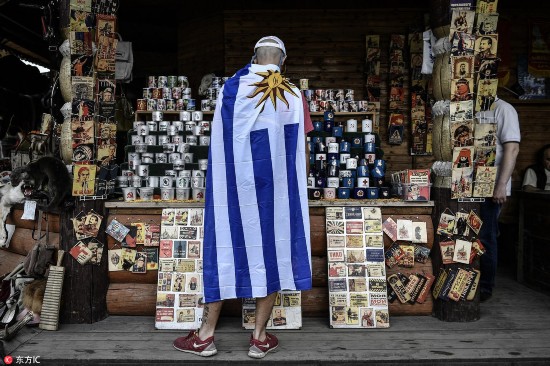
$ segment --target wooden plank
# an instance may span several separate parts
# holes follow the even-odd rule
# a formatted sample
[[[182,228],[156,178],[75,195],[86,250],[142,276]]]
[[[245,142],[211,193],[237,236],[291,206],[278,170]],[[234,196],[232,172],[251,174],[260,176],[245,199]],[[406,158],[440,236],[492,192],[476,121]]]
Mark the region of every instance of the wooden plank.
[[[19,228],[24,228],[32,230],[34,229],[38,230],[38,213],[36,216],[35,220],[27,220],[21,219],[23,213],[23,209],[15,208],[8,217],[7,223],[14,225]],[[49,213],[45,216],[44,214],[42,227],[45,231],[46,224],[46,220],[50,221],[49,222],[49,229],[51,233],[59,233],[59,215]]]
[[[5,250],[25,256],[33,248],[38,238],[38,231],[35,232],[33,237],[33,233],[32,229],[22,228],[17,227],[14,232],[14,233],[10,242],[10,246]],[[59,233],[50,232],[49,237],[49,244],[59,248],[60,238]]]
[[[156,303],[156,292],[157,288],[156,284],[132,283],[110,283],[107,295],[107,310],[110,315],[154,315]],[[313,289],[302,293],[302,308],[303,316],[313,317],[316,316],[328,316],[328,293],[326,287],[314,287]],[[241,312],[241,308],[240,304],[230,303],[228,300],[228,304],[224,304],[224,313],[228,316],[240,316]]]
[[[158,270],[149,270],[145,273],[135,273],[128,271],[110,271],[108,274],[109,283],[135,283],[152,284],[156,284],[158,279]]]
[[[156,285],[154,284],[126,283],[111,283],[108,288],[106,299],[107,311],[110,315],[155,315],[156,297]]]
[[[92,323],[104,319],[107,315],[106,298],[108,283],[107,254],[105,250],[99,266],[89,264],[81,265],[70,255],[64,255],[63,265],[66,273],[64,281],[60,313],[60,323]],[[104,201],[100,200],[86,201],[75,200],[74,206],[70,209],[63,211],[60,215],[60,248],[68,252],[76,242],[72,222],[72,218],[81,212],[88,212],[92,209],[105,218]],[[106,242],[105,234],[106,220],[103,219],[98,233],[97,240],[102,243]]]
[[[6,274],[10,272],[20,263],[24,262],[25,256],[14,253],[6,250],[0,247],[0,275]]]

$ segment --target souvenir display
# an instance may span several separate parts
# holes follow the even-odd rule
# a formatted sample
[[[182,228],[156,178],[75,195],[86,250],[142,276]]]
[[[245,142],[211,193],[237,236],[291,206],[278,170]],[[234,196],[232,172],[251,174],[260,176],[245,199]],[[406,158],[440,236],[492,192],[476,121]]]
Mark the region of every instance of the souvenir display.
[[[451,199],[461,199],[491,197],[496,178],[496,169],[492,169],[496,154],[496,122],[484,117],[483,112],[489,110],[495,100],[498,86],[497,69],[499,61],[496,56],[498,44],[496,2],[487,3],[483,0],[478,0],[475,12],[469,7],[452,6],[452,18],[450,36],[452,54],[451,59],[451,87],[450,104],[451,139],[453,147],[451,185]],[[474,112],[481,112],[475,120]]]
[[[203,298],[202,279],[203,227],[204,208],[186,208],[184,209],[164,209],[162,212],[160,232],[160,243],[158,263],[158,277],[155,325],[156,329],[196,329],[200,326],[204,304]]]
[[[359,121],[351,117],[344,123],[337,119],[333,111],[324,111],[324,121],[314,121],[314,128],[317,124],[317,132],[315,129],[308,134],[310,155],[310,168],[308,176],[308,196],[310,200],[329,199],[367,199],[390,198],[389,191],[385,181],[386,165],[385,160],[381,159],[383,152],[378,146],[380,142],[378,136],[372,133],[374,115],[370,112],[366,114],[366,118]]]
[[[439,245],[442,265],[458,263],[462,266],[442,267],[436,279],[432,293],[434,299],[458,301],[472,301],[475,296],[479,279],[479,271],[472,267],[473,261],[478,257],[484,254],[484,248],[479,239],[474,238],[479,232],[482,222],[477,214],[473,211],[467,212],[462,209],[454,214],[447,208],[441,215],[437,232],[440,236]]]
[[[273,330],[280,329],[301,329],[302,325],[301,292],[299,291],[278,291],[271,315],[267,323],[267,329]],[[255,329],[255,321],[256,303],[255,299],[248,298],[243,300],[242,313],[242,325],[243,329]]]
[[[368,240],[369,236],[382,238],[382,218],[380,208],[372,207],[328,207],[326,211],[327,233],[327,241],[332,244],[327,247],[329,284],[330,324],[331,328],[389,328],[389,319],[386,280],[384,266],[384,247],[378,244],[381,240]],[[342,240],[331,240],[336,237]]]
[[[116,8],[97,6],[92,9],[91,1],[70,1],[70,17],[69,32],[72,107],[71,127],[72,133],[72,161],[74,174],[78,175],[85,166],[88,172],[89,182],[85,183],[86,187],[76,188],[76,182],[73,186],[73,196],[106,198],[109,194],[113,193],[118,169],[116,162],[116,125],[114,120],[116,83],[114,75],[115,67],[115,57],[118,39],[116,35]],[[111,123],[113,139],[105,139],[99,124]],[[92,169],[92,165],[97,165],[97,169]],[[96,38],[91,38],[95,31]],[[75,182],[81,179],[75,177]]]

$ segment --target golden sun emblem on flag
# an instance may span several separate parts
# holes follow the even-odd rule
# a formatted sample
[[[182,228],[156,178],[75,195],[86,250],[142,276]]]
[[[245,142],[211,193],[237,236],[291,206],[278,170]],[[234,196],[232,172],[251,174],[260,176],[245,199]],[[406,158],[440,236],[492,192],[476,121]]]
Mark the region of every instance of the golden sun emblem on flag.
[[[260,81],[252,84],[249,86],[256,86],[256,89],[247,98],[252,98],[261,93],[264,93],[254,108],[256,108],[270,97],[275,110],[276,110],[276,102],[277,98],[284,102],[288,108],[289,104],[284,94],[285,91],[297,97],[299,96],[292,90],[292,84],[283,76],[277,71],[268,70],[267,72],[260,72],[255,74],[264,78]]]

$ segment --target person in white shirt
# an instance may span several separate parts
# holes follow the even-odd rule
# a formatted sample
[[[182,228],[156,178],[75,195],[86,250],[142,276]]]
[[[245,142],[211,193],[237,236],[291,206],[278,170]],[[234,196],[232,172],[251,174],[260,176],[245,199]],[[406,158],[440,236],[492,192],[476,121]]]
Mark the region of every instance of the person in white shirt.
[[[521,139],[518,115],[513,106],[503,100],[496,97],[494,102],[488,111],[481,111],[476,114],[476,119],[481,123],[497,123],[497,134],[496,165],[498,169],[497,177],[492,198],[487,198],[480,206],[480,215],[483,223],[480,230],[479,237],[487,252],[481,257],[480,266],[481,273],[480,282],[480,298],[482,302],[491,298],[493,289],[495,285],[495,278],[497,263],[498,236],[499,232],[498,221],[502,205],[507,201],[507,197],[511,195],[511,176],[515,166],[517,156],[519,152],[519,144]]]

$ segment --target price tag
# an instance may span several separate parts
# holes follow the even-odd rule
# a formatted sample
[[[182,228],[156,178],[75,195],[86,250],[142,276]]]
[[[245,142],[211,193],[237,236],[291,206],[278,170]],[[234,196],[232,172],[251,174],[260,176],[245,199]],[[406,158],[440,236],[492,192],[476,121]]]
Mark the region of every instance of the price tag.
[[[26,200],[24,206],[24,210],[23,214],[21,218],[25,220],[33,220],[35,219],[35,215],[37,203],[36,201],[28,200]]]

